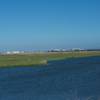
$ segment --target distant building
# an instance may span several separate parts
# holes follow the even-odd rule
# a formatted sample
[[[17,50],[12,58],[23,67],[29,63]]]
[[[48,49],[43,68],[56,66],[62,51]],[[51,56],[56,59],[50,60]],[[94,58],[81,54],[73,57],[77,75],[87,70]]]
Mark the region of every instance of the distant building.
[[[73,48],[72,51],[83,51],[85,49],[77,48]]]
[[[10,54],[20,54],[25,52],[23,51],[8,51],[5,53],[9,55]]]
[[[53,49],[51,50],[47,51],[49,52],[66,52],[68,50],[64,49]]]

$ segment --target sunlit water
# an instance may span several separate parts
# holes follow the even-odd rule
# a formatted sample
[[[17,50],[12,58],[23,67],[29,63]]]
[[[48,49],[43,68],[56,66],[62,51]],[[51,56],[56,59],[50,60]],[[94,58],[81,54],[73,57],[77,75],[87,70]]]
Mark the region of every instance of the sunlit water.
[[[8,68],[1,68],[0,71],[0,100],[100,100],[100,57],[89,57],[87,58],[81,58],[65,60],[57,61],[53,61],[49,62],[49,64],[45,66],[27,67]]]

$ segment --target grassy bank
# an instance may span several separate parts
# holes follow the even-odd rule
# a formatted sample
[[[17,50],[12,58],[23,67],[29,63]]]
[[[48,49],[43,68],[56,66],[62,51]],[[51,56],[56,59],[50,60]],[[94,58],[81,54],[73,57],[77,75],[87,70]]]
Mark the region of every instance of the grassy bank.
[[[60,52],[46,53],[36,53],[24,54],[10,55],[0,55],[0,67],[4,67],[17,66],[27,66],[36,65],[47,64],[48,62],[48,60],[53,60],[64,59],[77,57],[81,57],[96,56],[100,56],[100,51],[85,51],[81,52]]]

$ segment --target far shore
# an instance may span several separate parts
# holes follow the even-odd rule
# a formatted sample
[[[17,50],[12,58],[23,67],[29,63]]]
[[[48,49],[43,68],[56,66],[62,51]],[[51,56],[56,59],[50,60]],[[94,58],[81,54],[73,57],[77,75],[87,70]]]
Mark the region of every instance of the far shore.
[[[0,55],[0,67],[3,68],[7,67],[11,67],[14,66],[12,67],[21,66],[29,66],[40,65],[44,65],[48,64],[48,61],[57,60],[72,58],[83,57],[99,56],[100,56],[100,51],[75,51],[73,52],[53,52],[37,53],[22,54],[18,54],[4,55]]]

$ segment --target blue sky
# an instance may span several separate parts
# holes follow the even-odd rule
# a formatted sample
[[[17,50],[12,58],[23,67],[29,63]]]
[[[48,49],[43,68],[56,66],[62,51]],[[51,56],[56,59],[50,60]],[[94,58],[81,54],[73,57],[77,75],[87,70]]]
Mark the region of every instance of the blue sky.
[[[100,1],[98,0],[0,0],[0,50],[42,50],[54,48],[63,48],[67,49],[74,48],[100,48]]]

